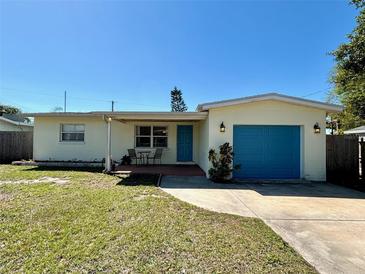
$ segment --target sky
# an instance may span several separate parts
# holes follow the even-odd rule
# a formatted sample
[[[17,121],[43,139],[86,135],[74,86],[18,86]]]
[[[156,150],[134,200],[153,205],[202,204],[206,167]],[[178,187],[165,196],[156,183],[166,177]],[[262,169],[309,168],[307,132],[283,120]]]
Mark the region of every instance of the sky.
[[[330,52],[347,40],[346,36],[355,26],[356,10],[345,1],[180,1],[63,1],[0,1],[0,103],[19,107],[25,112],[48,112],[57,107],[63,107],[64,91],[67,90],[67,111],[111,110],[111,100],[115,100],[115,111],[170,111],[170,91],[175,86],[182,90],[185,101],[192,112],[199,103],[247,96],[270,92],[277,92],[289,95],[324,101],[331,87],[328,81],[334,62]]]

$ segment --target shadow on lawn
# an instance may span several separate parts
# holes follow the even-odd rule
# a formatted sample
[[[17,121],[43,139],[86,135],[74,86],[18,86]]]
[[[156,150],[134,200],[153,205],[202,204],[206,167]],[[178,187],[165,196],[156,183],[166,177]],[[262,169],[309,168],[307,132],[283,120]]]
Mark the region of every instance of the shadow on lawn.
[[[116,185],[132,186],[136,186],[140,185],[147,186],[158,186],[160,178],[160,174],[152,174],[133,173],[129,174],[118,174],[120,175],[112,174],[108,174],[111,176],[115,176],[121,179]],[[30,168],[22,170],[20,172],[39,171],[68,171],[83,172],[100,173],[104,172],[102,167],[68,167],[60,166],[58,167],[54,166],[50,167],[42,166],[35,166]]]
[[[103,169],[102,167],[61,167],[63,166],[58,167],[54,166],[50,167],[42,166],[36,166],[28,169],[22,170],[22,172],[35,171],[70,171],[85,172],[100,173],[104,170]]]
[[[161,174],[145,174],[131,173],[133,174],[122,176],[117,176],[122,179],[116,184],[118,185],[131,186],[158,186],[160,175]]]

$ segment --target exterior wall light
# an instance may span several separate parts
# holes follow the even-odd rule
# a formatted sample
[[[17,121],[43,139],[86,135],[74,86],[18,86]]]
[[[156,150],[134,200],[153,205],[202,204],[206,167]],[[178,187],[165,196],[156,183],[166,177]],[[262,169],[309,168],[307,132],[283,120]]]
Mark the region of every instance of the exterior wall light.
[[[226,128],[223,122],[222,122],[220,126],[220,132],[223,132],[221,133],[225,132]]]
[[[317,134],[319,134],[321,131],[321,129],[317,121],[314,125],[313,130],[314,128],[314,133]]]

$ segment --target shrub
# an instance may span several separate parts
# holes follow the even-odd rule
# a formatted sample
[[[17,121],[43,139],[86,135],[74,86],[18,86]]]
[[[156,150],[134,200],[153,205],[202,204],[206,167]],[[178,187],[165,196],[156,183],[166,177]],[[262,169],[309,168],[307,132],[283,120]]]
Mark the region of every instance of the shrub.
[[[227,142],[219,146],[219,156],[214,149],[210,149],[208,158],[212,165],[208,172],[210,179],[215,182],[225,182],[230,180],[231,178],[232,171],[241,167],[238,165],[232,167],[233,159],[233,147]]]
[[[126,155],[124,155],[121,160],[121,165],[130,165],[132,160],[131,160],[130,156]]]

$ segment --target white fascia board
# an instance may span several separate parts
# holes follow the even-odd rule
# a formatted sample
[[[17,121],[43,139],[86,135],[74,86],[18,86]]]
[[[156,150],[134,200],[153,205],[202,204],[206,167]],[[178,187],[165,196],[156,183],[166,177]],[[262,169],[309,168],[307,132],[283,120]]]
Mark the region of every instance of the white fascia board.
[[[119,112],[117,113],[107,113],[103,114],[106,115],[116,119],[127,120],[169,120],[173,121],[186,120],[205,120],[208,114],[207,113],[199,112],[127,112],[121,113],[123,112]]]
[[[79,112],[61,112],[39,113],[24,113],[23,116],[36,117],[99,117],[110,117],[114,119],[129,120],[177,120],[203,120],[207,118],[208,113],[198,112],[135,112],[131,111],[125,112],[105,112],[100,111],[96,112],[87,112],[83,113]]]
[[[270,100],[274,100],[299,105],[316,108],[323,109],[329,112],[341,112],[343,109],[343,107],[339,105],[331,104],[326,103],[312,100],[305,99],[297,97],[289,96],[276,93],[269,93],[265,94],[234,99],[212,102],[198,105],[198,111],[204,111],[208,110],[212,108],[216,108],[229,106],[241,104],[261,101]]]
[[[361,129],[357,130],[350,130],[344,131],[344,134],[365,134],[365,129]]]

